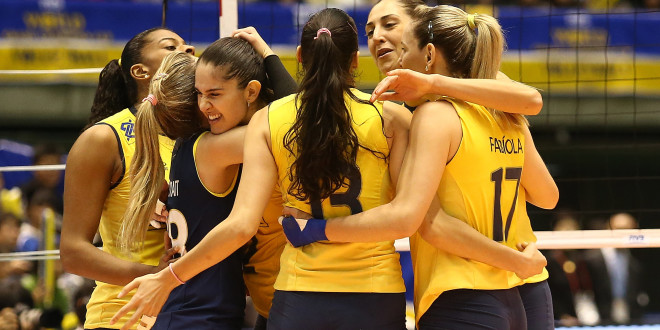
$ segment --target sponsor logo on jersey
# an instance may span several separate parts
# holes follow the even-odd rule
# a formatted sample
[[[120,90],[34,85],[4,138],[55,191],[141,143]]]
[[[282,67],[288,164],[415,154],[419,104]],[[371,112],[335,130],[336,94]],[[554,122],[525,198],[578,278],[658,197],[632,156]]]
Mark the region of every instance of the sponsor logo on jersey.
[[[128,142],[132,142],[130,141],[135,137],[134,132],[134,124],[130,118],[127,122],[123,122],[119,128],[123,131],[126,138]]]

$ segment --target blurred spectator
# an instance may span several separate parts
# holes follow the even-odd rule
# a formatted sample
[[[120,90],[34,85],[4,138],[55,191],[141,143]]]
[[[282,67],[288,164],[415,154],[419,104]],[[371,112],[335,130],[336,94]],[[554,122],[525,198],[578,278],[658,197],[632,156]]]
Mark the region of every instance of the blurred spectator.
[[[546,4],[546,2],[541,0],[517,0],[519,1],[515,1],[511,4],[527,7],[530,7],[544,5]]]
[[[551,250],[544,253],[548,262],[547,269],[549,273],[548,283],[552,293],[555,318],[561,326],[574,326],[582,324],[592,325],[598,323],[598,314],[593,299],[593,293],[589,271],[583,257],[583,250]],[[576,218],[570,213],[563,213],[552,228],[556,231],[580,230],[580,226]]]
[[[6,253],[15,251],[20,227],[20,220],[14,215],[10,213],[0,213],[0,253]]]
[[[581,3],[583,3],[579,0],[551,0],[550,3],[551,3],[553,7],[564,8],[577,8],[581,7]]]
[[[47,170],[49,171],[34,171],[34,178],[21,187],[24,203],[29,203],[35,193],[40,190],[45,189],[50,190],[53,194],[53,203],[54,209],[57,213],[62,214],[63,208],[62,193],[58,189],[62,175],[61,171]],[[57,165],[62,164],[62,155],[57,146],[50,144],[42,144],[34,147],[33,165]]]
[[[63,319],[63,313],[60,309],[56,308],[46,308],[43,309],[39,319],[39,324],[41,328],[56,329],[61,328],[61,324]]]
[[[15,215],[19,219],[23,218],[24,214],[20,188],[14,187],[11,189],[5,189],[4,178],[1,172],[0,174],[0,212],[11,213]]]
[[[33,301],[29,292],[23,287],[18,279],[13,277],[0,280],[0,329],[4,330],[15,329],[20,329],[24,330],[31,329],[39,329],[39,318],[42,313],[38,310],[33,308]],[[19,324],[18,327],[13,327],[16,320]]]
[[[32,308],[34,305],[33,300],[29,292],[21,285],[20,281],[16,278],[7,278],[0,280],[0,310],[7,307],[14,308],[20,308],[19,304],[25,306],[23,307]]]
[[[638,259],[631,254],[630,249],[620,248],[603,248],[587,251],[585,257],[592,279],[596,302],[603,324],[629,324],[641,321],[643,310],[648,301],[648,295],[643,291],[643,268]],[[632,215],[625,213],[619,213],[611,216],[609,223],[609,229],[637,229],[638,225],[636,220]]]
[[[13,308],[6,307],[0,310],[0,330],[16,330],[20,329],[18,316],[15,312]]]
[[[10,213],[0,213],[0,253],[6,253],[15,252],[19,233],[20,221],[17,217]],[[31,263],[24,260],[11,260],[13,261],[0,262],[0,279],[2,279],[14,275],[19,275],[28,272],[31,268]]]
[[[86,306],[90,298],[94,288],[95,284],[93,280],[86,279],[84,283],[81,285],[76,293],[73,297],[73,304],[74,310],[78,319],[78,329],[82,330],[83,328],[86,316]]]
[[[43,244],[43,228],[44,210],[48,208],[55,210],[57,199],[52,190],[46,188],[42,188],[34,192],[28,201],[26,207],[26,220],[21,226],[20,232],[18,240],[17,251],[22,252],[35,251],[44,249]],[[61,221],[59,214],[56,214],[56,221]],[[59,227],[56,223],[56,227]]]
[[[642,0],[642,7],[649,10],[653,10],[655,11],[660,10],[660,0]]]
[[[31,295],[35,307],[42,310],[41,320],[40,323],[46,327],[52,328],[52,325],[61,323],[63,316],[69,311],[70,305],[70,298],[63,289],[56,284],[52,288],[48,288],[45,282],[47,276],[43,272],[44,267],[40,264],[40,272],[28,274],[21,277],[21,284]],[[63,272],[60,260],[52,260],[54,263],[54,274],[55,278],[60,277]]]

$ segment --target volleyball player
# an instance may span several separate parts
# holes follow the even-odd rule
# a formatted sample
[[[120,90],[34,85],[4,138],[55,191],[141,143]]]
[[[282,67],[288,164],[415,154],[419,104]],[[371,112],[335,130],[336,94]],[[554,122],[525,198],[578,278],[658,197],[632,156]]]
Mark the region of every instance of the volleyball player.
[[[268,88],[264,59],[247,41],[235,38],[223,38],[210,45],[199,58],[195,75],[180,68],[194,67],[194,61],[182,54],[165,59],[157,76],[152,84],[152,99],[140,108],[137,121],[137,143],[136,158],[145,159],[141,167],[134,167],[133,192],[125,220],[126,226],[123,238],[128,242],[137,240],[129,234],[140,231],[139,226],[147,223],[154,196],[159,190],[161,179],[147,174],[160,172],[157,149],[153,145],[154,138],[160,130],[179,141],[173,155],[168,201],[170,230],[174,246],[182,246],[184,252],[192,249],[210,230],[227,216],[233,205],[240,174],[240,164],[243,159],[243,142],[246,124],[255,112],[273,99],[273,92]],[[156,329],[180,328],[184,326],[204,328],[241,328],[245,303],[242,274],[242,251],[237,251],[224,260],[194,277],[184,286],[179,287],[173,291],[154,325]],[[282,209],[279,196],[275,214],[266,213],[264,220],[271,219],[270,233],[259,232],[248,249],[246,277],[250,279],[248,288],[255,291],[254,298],[260,308],[266,305],[266,318],[272,295],[272,282],[280,264],[271,260],[266,266],[252,258],[256,251],[278,261],[285,240],[276,221]],[[185,99],[191,96],[194,100],[193,81],[199,107],[210,129],[190,136],[182,134],[182,127],[190,124],[172,119],[186,112],[197,111]],[[270,75],[276,85],[277,97],[290,94],[295,83],[276,57],[267,56],[279,64],[280,74],[274,72],[276,67],[271,62]],[[261,39],[252,27],[235,33],[249,33],[253,44],[258,44]],[[266,242],[258,244],[265,237],[269,238]]]
[[[547,273],[542,267],[545,263],[533,246],[535,240],[525,208],[526,201],[544,208],[553,208],[558,198],[557,188],[534,146],[526,121],[522,116],[505,113],[455,99],[431,102],[420,99],[410,105],[417,106],[413,117],[410,146],[403,166],[396,197],[391,203],[356,215],[327,221],[316,219],[309,221],[301,232],[293,219],[284,219],[283,227],[293,244],[302,245],[324,237],[337,242],[366,242],[397,238],[413,233],[421,223],[429,205],[431,209],[419,233],[410,238],[414,263],[416,315],[420,329],[473,328],[488,326],[500,329],[547,329],[553,327],[551,297],[546,283]],[[433,8],[418,7],[412,25],[404,33],[401,66],[417,71],[437,73],[458,78],[493,78],[497,72],[504,42],[499,25],[494,18],[484,15],[469,15],[455,7],[440,6]],[[476,261],[486,261],[479,254],[490,254],[530,243],[525,252],[542,272],[527,279],[528,285],[512,273],[502,270],[516,268],[516,262],[507,265],[504,258],[492,267]],[[499,249],[483,245],[483,240],[457,240],[444,218],[443,210],[475,228],[483,235],[503,244]],[[472,254],[473,259],[460,258]],[[431,205],[434,195],[438,200]]]
[[[507,112],[529,115],[535,115],[539,113],[542,107],[542,99],[540,94],[535,88],[510,80],[503,72],[498,72],[495,79],[457,79],[451,76],[431,75],[425,79],[434,82],[427,85],[428,89],[421,95],[428,99],[436,100],[439,95],[448,96]],[[365,26],[369,50],[381,73],[385,75],[392,75],[391,71],[399,68],[398,60],[401,53],[401,40],[404,28],[413,20],[413,10],[420,5],[426,5],[420,0],[381,0],[374,5],[370,12]],[[415,81],[409,84],[402,82],[396,85],[386,78],[390,87],[397,87],[396,100],[406,101],[411,98],[401,97],[402,89],[408,87],[414,90],[418,87]],[[376,93],[385,91],[384,86],[373,91]],[[395,99],[387,94],[382,100]]]
[[[511,80],[501,72],[497,73],[496,79],[457,79],[456,77],[433,74],[425,70],[425,74],[409,70],[400,70],[398,60],[401,50],[400,43],[404,27],[410,23],[415,8],[424,3],[420,1],[381,0],[371,10],[366,27],[369,49],[382,73],[388,75],[374,90],[371,100],[385,100],[414,101],[421,98],[434,100],[439,95],[445,95],[482,105],[507,112],[529,115],[537,114],[542,109],[542,100],[539,92],[535,89]],[[462,223],[454,222],[454,225],[442,230],[449,238],[462,238],[456,242],[465,242],[464,247],[455,249],[456,253],[467,258],[476,258],[481,261],[497,267],[516,271],[518,275],[524,278],[534,275],[537,269],[534,262],[530,263],[502,250],[505,254],[480,253],[485,247],[493,251],[499,248],[484,240],[481,235]],[[537,298],[529,298],[526,307],[535,309]],[[530,248],[528,256],[535,256]],[[529,286],[524,286],[521,291],[525,292]],[[473,249],[476,244],[481,244],[480,248]],[[450,222],[455,219],[448,218],[446,222]]]
[[[459,79],[455,77],[429,73],[425,69],[424,74],[410,70],[399,70],[398,60],[401,51],[400,44],[403,30],[412,18],[414,10],[418,5],[423,5],[422,1],[381,0],[371,10],[366,27],[369,49],[382,73],[388,76],[375,88],[371,100],[396,100],[408,102],[417,100],[421,98],[434,100],[439,95],[444,95],[507,112],[534,115],[542,109],[542,100],[539,92],[535,89],[511,80],[501,72],[497,72],[496,79]],[[455,222],[453,226],[439,230],[450,238],[461,238],[464,245],[453,250],[462,256],[477,259],[497,267],[516,271],[519,276],[525,278],[533,275],[538,268],[528,263],[522,262],[518,256],[507,254],[486,254],[479,252],[486,248],[492,250],[498,248],[484,241],[482,237],[462,224]],[[547,302],[544,289],[537,289],[537,283],[519,287],[527,310],[545,310]],[[539,318],[528,317],[530,322]],[[448,218],[444,223],[450,222],[455,219]],[[480,248],[473,249],[477,244],[482,244]],[[528,256],[534,255],[530,249]],[[545,326],[542,320],[540,328]],[[532,329],[534,324],[529,324]]]
[[[119,318],[129,310],[136,309],[136,314],[152,315],[158,312],[170,291],[200,272],[230,255],[256,232],[264,209],[277,182],[286,203],[328,216],[353,213],[376,206],[388,200],[396,175],[407,142],[410,114],[401,107],[391,103],[370,105],[367,100],[368,95],[353,89],[353,72],[357,66],[358,48],[355,24],[347,14],[337,9],[325,9],[313,16],[303,29],[298,56],[305,71],[299,93],[272,103],[266,111],[258,111],[250,122],[246,135],[243,173],[235,204],[230,215],[207,235],[195,248],[173,264],[172,269],[139,278],[125,288],[124,293],[138,287],[133,299],[115,318]],[[321,244],[302,252],[287,245],[283,253],[281,269],[275,287],[276,291],[269,317],[268,328],[315,329],[350,327],[389,329],[402,329],[405,325],[405,291],[394,246],[392,241],[369,244]],[[137,320],[135,316],[126,326]]]
[[[141,32],[128,41],[123,50],[120,60],[110,60],[101,73],[88,124],[73,146],[67,158],[65,181],[63,225],[60,247],[63,264],[67,271],[96,280],[97,285],[87,306],[86,329],[113,328],[109,323],[111,316],[127,302],[129,297],[116,298],[121,287],[136,277],[161,270],[174,252],[163,255],[163,230],[150,229],[147,233],[141,253],[129,256],[120,252],[116,241],[121,219],[127,205],[130,183],[128,176],[134,151],[135,105],[147,95],[149,83],[164,57],[175,50],[194,54],[194,47],[187,45],[181,37],[168,29],[155,28]],[[171,150],[173,141],[165,137],[159,137],[162,159],[168,171]],[[103,243],[103,251],[92,244],[98,229]]]
[[[265,330],[274,293],[274,284],[279,271],[280,257],[286,242],[281,226],[277,222],[282,210],[282,199],[280,191],[277,187],[273,192],[267,205],[255,235],[246,246],[245,250],[243,274],[246,286],[257,314],[254,330]],[[263,55],[268,78],[273,89],[275,100],[296,92],[298,86],[286,70],[279,59],[252,26],[234,31],[233,36],[248,40],[257,53]]]

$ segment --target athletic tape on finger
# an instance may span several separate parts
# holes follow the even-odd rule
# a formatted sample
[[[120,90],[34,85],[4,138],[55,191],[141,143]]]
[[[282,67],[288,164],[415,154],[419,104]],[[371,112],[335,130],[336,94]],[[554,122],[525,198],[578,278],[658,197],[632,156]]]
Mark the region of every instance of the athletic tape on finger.
[[[162,212],[162,208],[166,205],[164,203],[159,200],[157,200],[156,206],[154,212],[155,214],[159,214],[159,216]],[[160,229],[162,225],[160,222],[153,219],[152,220],[151,218],[150,223],[154,228]]]
[[[150,330],[153,326],[155,324],[156,318],[155,316],[151,316],[143,315],[140,319],[140,323],[137,328],[139,330]]]

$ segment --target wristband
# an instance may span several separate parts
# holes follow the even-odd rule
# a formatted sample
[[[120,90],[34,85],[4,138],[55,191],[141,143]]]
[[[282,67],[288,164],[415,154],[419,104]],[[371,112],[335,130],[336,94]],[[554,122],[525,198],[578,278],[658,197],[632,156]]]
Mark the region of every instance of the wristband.
[[[175,273],[173,270],[172,265],[172,263],[170,263],[168,267],[173,277],[181,284],[185,284],[185,282],[180,279]]]
[[[309,219],[304,222],[303,229],[300,228],[300,225],[296,219],[291,216],[283,217],[282,224],[283,230],[290,243],[295,247],[299,247],[320,241],[327,240],[327,237],[325,233],[326,225],[326,220],[322,219]]]

